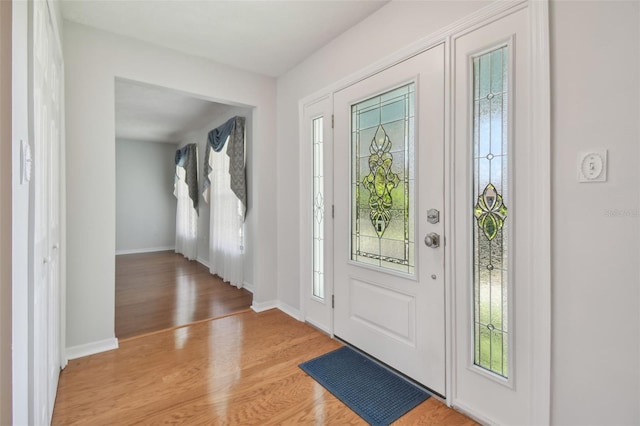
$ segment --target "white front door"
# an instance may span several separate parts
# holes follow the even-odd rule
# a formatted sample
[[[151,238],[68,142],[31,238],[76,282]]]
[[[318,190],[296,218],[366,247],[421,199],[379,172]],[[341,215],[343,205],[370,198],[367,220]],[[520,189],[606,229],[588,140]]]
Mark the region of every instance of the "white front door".
[[[445,395],[445,318],[443,209],[443,173],[445,70],[445,45],[439,45],[335,93],[334,98],[334,200],[335,208],[334,231],[334,334],[340,338],[440,394]],[[427,212],[432,209],[439,212],[439,220],[434,217],[429,221]],[[426,235],[432,235],[430,248],[424,242]],[[439,236],[440,246],[434,241]]]

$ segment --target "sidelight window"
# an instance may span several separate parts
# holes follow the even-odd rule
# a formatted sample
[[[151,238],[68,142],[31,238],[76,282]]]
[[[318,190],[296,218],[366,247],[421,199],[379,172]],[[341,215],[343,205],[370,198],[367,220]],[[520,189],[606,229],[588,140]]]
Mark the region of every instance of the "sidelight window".
[[[313,282],[312,295],[318,298],[324,299],[324,215],[325,211],[323,181],[324,180],[323,173],[324,162],[323,157],[323,116],[313,120],[312,125],[313,157],[313,263]]]
[[[473,294],[474,364],[504,377],[508,377],[509,368],[508,347],[510,327],[508,320],[509,305],[508,300],[509,242],[510,204],[508,179],[509,123],[509,85],[508,48],[504,46],[473,58],[473,202],[474,232],[473,239]]]

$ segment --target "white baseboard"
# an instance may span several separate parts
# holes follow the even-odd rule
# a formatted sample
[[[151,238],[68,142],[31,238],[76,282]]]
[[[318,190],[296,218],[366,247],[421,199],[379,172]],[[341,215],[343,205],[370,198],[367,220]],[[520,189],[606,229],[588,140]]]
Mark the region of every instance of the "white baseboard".
[[[251,306],[252,310],[258,313],[273,309],[278,307],[278,303],[277,301],[273,301],[263,302],[257,303],[254,301]]]
[[[208,269],[210,269],[210,266],[209,261],[204,259],[200,257],[198,257],[197,256],[196,261],[204,266]]]
[[[330,336],[333,336],[333,334],[330,328],[330,327],[327,326],[316,322],[307,318],[307,319],[302,318],[302,314],[300,320],[301,321],[303,321],[324,332]]]
[[[467,406],[456,401],[454,401],[452,405],[454,409],[465,415],[475,421],[481,424],[486,425],[494,425],[498,423],[492,421],[483,415],[476,412],[476,410],[472,410]]]
[[[290,316],[299,321],[303,320],[300,310],[292,307],[289,305],[280,301],[278,301],[277,306],[277,308],[284,312],[286,314]]]
[[[69,360],[83,357],[111,350],[118,349],[119,345],[118,343],[118,339],[114,337],[114,338],[105,339],[100,341],[85,344],[66,348],[66,358]]]
[[[175,251],[175,246],[167,246],[163,247],[158,247],[146,248],[134,249],[116,250],[116,255],[135,254],[142,253],[146,253],[162,251]]]
[[[258,303],[254,302],[251,307],[253,311],[258,313],[266,311],[272,309],[279,309],[284,313],[299,321],[302,321],[301,313],[298,309],[294,308],[287,304],[277,300],[275,301],[271,301]]]

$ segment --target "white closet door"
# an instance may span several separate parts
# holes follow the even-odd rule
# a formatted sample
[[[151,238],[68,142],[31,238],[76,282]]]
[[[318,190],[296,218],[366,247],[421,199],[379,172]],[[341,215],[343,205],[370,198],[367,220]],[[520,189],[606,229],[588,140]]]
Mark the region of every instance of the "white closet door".
[[[34,45],[33,50],[33,82],[34,104],[33,136],[34,140],[33,197],[34,218],[33,223],[34,305],[33,330],[34,336],[33,357],[34,367],[33,372],[34,424],[49,424],[52,417],[60,370],[60,246],[60,151],[62,122],[61,95],[62,57],[55,37],[47,2],[33,2]]]

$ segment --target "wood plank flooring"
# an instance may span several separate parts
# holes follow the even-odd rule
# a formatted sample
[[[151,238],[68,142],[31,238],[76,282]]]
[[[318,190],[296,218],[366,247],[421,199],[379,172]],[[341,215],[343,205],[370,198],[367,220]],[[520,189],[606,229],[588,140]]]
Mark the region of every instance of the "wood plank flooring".
[[[313,328],[275,309],[260,313],[251,311],[124,341],[117,350],[70,361],[61,375],[52,425],[127,425],[131,424],[250,425],[366,425],[364,421],[300,369],[298,364],[339,347],[340,343]],[[396,425],[474,425],[473,421],[449,408],[434,398],[430,398],[397,421]]]
[[[188,260],[181,255],[170,251],[116,256],[115,315],[115,336],[122,339],[167,329],[207,319],[220,317],[249,309],[252,302],[252,294],[244,289],[240,289],[223,282],[219,277],[211,275],[206,267],[197,262]]]

